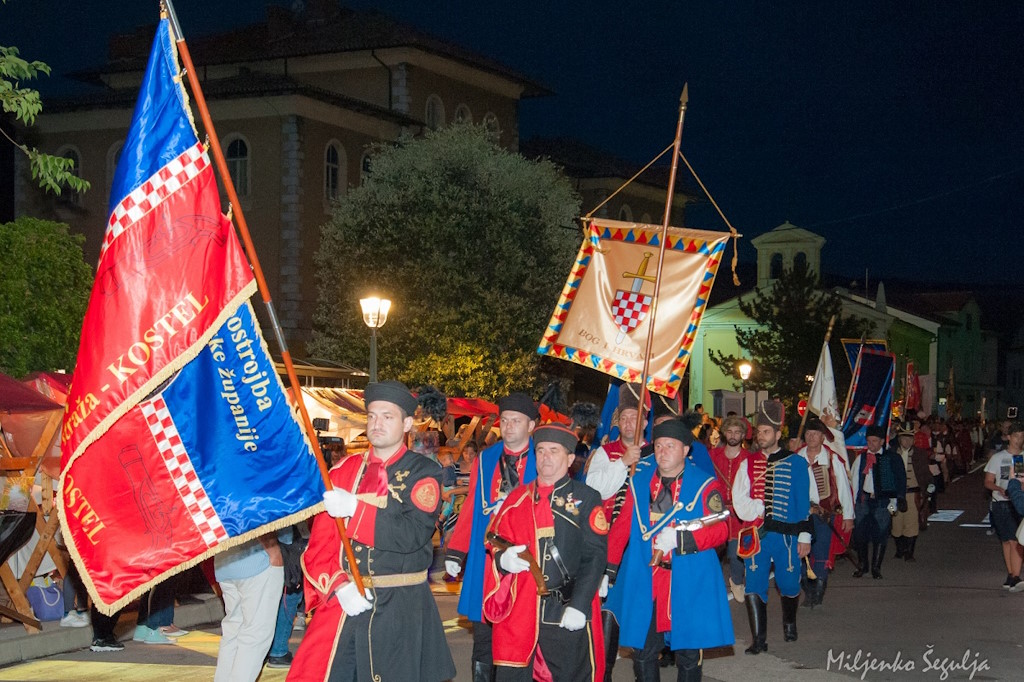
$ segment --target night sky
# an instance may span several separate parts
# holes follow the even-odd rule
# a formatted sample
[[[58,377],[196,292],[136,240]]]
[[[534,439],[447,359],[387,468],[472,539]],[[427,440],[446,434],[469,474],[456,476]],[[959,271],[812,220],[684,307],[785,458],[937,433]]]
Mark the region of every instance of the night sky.
[[[902,1],[841,3],[737,1],[623,3],[606,1],[489,3],[468,1],[350,0],[348,6],[376,9],[500,61],[556,92],[555,96],[523,101],[520,136],[571,136],[643,164],[672,142],[681,85],[688,81],[690,97],[682,148],[732,222],[749,239],[787,220],[827,237],[822,269],[855,278],[902,278],[948,283],[1022,285],[1019,234],[1024,215],[1024,3],[1014,0],[978,2]],[[155,21],[157,3],[44,0],[11,0],[0,8],[0,45],[18,45],[26,57],[50,62],[56,73],[103,63],[108,35]],[[179,0],[176,6],[186,37],[263,19],[265,3],[230,0]],[[689,209],[688,226],[725,229],[709,204]],[[68,82],[56,77],[41,85],[44,94],[66,92]],[[754,252],[746,239],[740,257],[752,261]]]

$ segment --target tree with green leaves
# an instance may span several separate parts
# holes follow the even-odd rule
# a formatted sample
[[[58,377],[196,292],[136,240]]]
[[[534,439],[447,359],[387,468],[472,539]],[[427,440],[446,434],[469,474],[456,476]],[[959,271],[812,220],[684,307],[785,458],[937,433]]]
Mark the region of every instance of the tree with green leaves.
[[[320,296],[311,351],[319,356],[357,366],[366,366],[370,336],[360,317],[358,299],[374,293],[394,300],[393,310],[379,336],[380,377],[401,379],[411,385],[432,384],[448,394],[495,397],[511,389],[539,389],[542,380],[536,347],[571,266],[582,235],[574,224],[580,201],[568,180],[548,161],[531,161],[493,144],[482,127],[459,125],[374,148],[370,176],[336,205],[331,219],[323,228],[317,263]]]
[[[759,324],[753,329],[736,328],[738,345],[749,354],[754,370],[744,385],[747,390],[766,390],[770,395],[780,397],[792,410],[799,400],[807,397],[811,384],[807,377],[814,375],[830,317],[837,316],[831,339],[858,338],[870,331],[870,321],[841,314],[842,304],[838,294],[820,289],[817,275],[804,264],[794,264],[793,268],[784,269],[775,283],[754,292],[753,298],[738,301],[742,313]],[[840,344],[830,344],[839,400],[843,399],[842,391],[848,385],[851,374]],[[728,376],[737,376],[736,368],[744,359],[712,349],[709,353],[711,361]]]
[[[0,106],[5,114],[13,114],[15,120],[29,127],[34,125],[36,117],[42,111],[42,102],[38,91],[22,84],[26,81],[31,81],[42,75],[49,76],[51,67],[40,61],[29,61],[22,58],[17,47],[0,46]],[[59,195],[65,186],[78,193],[87,191],[90,184],[74,173],[75,160],[42,153],[37,149],[17,141],[0,125],[0,134],[28,157],[32,178],[38,182],[41,188]]]
[[[82,249],[84,236],[71,234],[66,224],[22,217],[13,222],[0,225],[0,371],[19,377],[33,371],[65,369],[70,370],[74,367],[82,324],[93,281],[92,269],[84,260]]]

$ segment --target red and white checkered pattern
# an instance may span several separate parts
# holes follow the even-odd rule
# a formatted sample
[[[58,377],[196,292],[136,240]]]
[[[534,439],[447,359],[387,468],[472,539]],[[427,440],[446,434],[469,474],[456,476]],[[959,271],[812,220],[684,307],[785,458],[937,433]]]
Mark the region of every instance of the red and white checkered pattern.
[[[210,165],[210,159],[202,144],[197,143],[166,165],[135,189],[116,206],[109,218],[108,225],[101,249],[101,256],[118,236],[191,180]]]
[[[207,494],[199,480],[181,440],[180,436],[163,399],[158,397],[152,400],[141,402],[140,407],[179,494],[207,546],[212,547],[227,539],[228,535]]]
[[[652,300],[652,296],[637,292],[617,290],[615,296],[612,308],[615,323],[623,333],[629,333],[643,321],[649,311]]]

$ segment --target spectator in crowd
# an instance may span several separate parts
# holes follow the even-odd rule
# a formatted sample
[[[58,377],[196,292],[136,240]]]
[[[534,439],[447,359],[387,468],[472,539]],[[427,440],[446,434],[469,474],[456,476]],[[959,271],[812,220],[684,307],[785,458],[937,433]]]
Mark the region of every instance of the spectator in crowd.
[[[1017,420],[1006,427],[1008,441],[1005,449],[1001,449],[991,456],[985,468],[985,488],[991,492],[992,498],[990,504],[990,520],[992,527],[1001,543],[1007,576],[1002,588],[1015,592],[1024,591],[1024,584],[1021,580],[1020,575],[1022,564],[1022,550],[1016,538],[1016,531],[1022,517],[1014,508],[1007,493],[1010,481],[1015,477],[1014,457],[1024,455],[1024,424]]]
[[[222,552],[215,557],[215,573],[222,590],[225,612],[221,625],[222,633],[217,659],[214,682],[254,682],[259,675],[274,637],[276,617],[284,583],[284,571],[281,551],[274,534],[268,534]]]
[[[277,619],[272,642],[267,661],[267,668],[290,668],[293,656],[288,646],[298,608],[303,596],[303,575],[301,565],[301,555],[306,545],[306,541],[302,536],[297,525],[279,529],[277,538],[284,568],[284,590],[278,606]]]
[[[156,586],[140,598],[137,625],[132,640],[148,644],[174,644],[173,639],[188,633],[173,624],[173,620],[176,582],[173,577]]]

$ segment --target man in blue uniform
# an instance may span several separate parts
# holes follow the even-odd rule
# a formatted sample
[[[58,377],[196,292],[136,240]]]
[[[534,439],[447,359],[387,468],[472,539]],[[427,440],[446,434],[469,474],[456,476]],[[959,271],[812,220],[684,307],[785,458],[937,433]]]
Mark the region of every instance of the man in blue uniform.
[[[626,508],[631,519],[630,536],[615,585],[611,588],[605,607],[615,615],[620,629],[619,643],[634,648],[634,679],[644,682],[655,682],[660,679],[658,657],[666,641],[675,654],[680,682],[696,682],[702,678],[702,649],[730,645],[734,642],[732,622],[715,547],[727,542],[728,526],[722,514],[725,509],[723,489],[717,479],[687,459],[694,436],[679,420],[669,420],[654,426],[654,457],[641,460],[630,482]]]
[[[783,418],[783,405],[776,401],[763,401],[759,407],[756,422],[755,442],[765,460],[760,460],[761,466],[750,466],[754,459],[742,463],[733,484],[733,501],[736,512],[742,520],[756,522],[760,549],[746,559],[746,602],[753,642],[744,652],[755,655],[767,650],[766,637],[766,610],[769,576],[773,562],[776,583],[781,599],[785,642],[797,640],[796,617],[800,591],[801,561],[809,554],[812,528],[809,493],[810,483],[807,462],[801,457],[782,448],[779,443]]]

